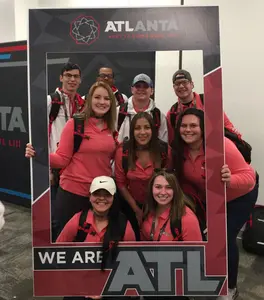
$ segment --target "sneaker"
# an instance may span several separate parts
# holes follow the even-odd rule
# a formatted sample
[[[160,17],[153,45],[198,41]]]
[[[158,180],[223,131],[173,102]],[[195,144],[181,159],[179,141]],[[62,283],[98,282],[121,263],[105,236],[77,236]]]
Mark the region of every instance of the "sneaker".
[[[233,288],[235,289],[228,289],[228,295],[226,296],[220,296],[216,299],[219,300],[235,300],[238,296],[239,293],[238,292],[237,288]]]

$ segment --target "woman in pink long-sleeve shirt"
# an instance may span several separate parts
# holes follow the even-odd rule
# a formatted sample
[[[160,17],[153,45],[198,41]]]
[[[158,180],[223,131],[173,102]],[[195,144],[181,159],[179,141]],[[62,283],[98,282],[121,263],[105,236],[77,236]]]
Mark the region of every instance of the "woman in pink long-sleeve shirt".
[[[237,236],[240,230],[248,218],[256,202],[258,193],[258,184],[256,178],[256,172],[245,160],[235,145],[231,140],[224,138],[225,148],[225,164],[219,172],[219,177],[226,186],[227,208],[228,253],[229,297],[228,299],[234,299],[238,294],[236,286],[237,285],[238,263],[239,259],[236,241]],[[193,108],[189,108],[180,115],[175,132],[175,139],[173,143],[174,158],[173,159],[177,176],[181,181],[182,188],[187,195],[190,190],[195,193],[199,197],[204,210],[206,208],[205,201],[206,197],[205,174],[204,129],[204,114],[202,110]],[[218,298],[223,300],[227,298]]]
[[[54,218],[58,228],[58,234],[71,217],[76,213],[87,208],[90,185],[92,181],[95,177],[104,175],[107,176],[112,176],[111,160],[113,159],[116,147],[115,131],[116,111],[116,102],[115,97],[110,87],[103,82],[97,82],[90,88],[84,110],[79,117],[84,121],[84,132],[82,136],[82,140],[78,151],[74,153],[74,118],[70,119],[66,124],[61,135],[60,142],[55,153],[50,153],[50,168],[62,169],[55,205],[55,214]],[[27,144],[26,156],[34,156],[35,152],[31,145]]]
[[[89,194],[90,184],[95,177],[104,175],[107,176],[112,176],[111,160],[113,159],[116,147],[116,142],[114,136],[115,129],[116,111],[115,97],[110,87],[106,84],[102,82],[97,82],[90,88],[84,112],[80,115],[85,119],[84,128],[84,132],[81,144],[77,152],[73,153],[74,143],[74,120],[70,119],[65,126],[56,152],[50,154],[50,167],[63,169],[60,179],[60,186],[57,193],[55,214],[60,221],[59,229],[62,229],[69,219],[76,213],[86,207]]]

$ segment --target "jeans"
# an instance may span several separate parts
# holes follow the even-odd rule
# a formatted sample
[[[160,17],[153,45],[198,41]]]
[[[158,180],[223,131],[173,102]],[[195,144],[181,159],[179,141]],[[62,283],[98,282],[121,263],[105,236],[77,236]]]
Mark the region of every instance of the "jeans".
[[[249,218],[252,212],[258,197],[258,181],[253,190],[246,194],[232,201],[228,202],[227,207],[227,232],[228,254],[228,287],[231,289],[235,288],[237,284],[238,271],[239,259],[239,252],[237,244],[237,237],[241,229],[245,223]]]

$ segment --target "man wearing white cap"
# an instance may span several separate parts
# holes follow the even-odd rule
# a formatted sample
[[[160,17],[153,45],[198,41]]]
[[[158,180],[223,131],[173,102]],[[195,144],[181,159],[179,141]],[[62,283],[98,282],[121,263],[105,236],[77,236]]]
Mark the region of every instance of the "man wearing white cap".
[[[150,98],[153,94],[154,90],[153,83],[151,79],[148,75],[142,73],[137,75],[133,80],[131,89],[132,95],[128,100],[128,102],[121,105],[117,109],[117,116],[118,114],[117,123],[117,129],[119,133],[118,139],[121,143],[125,137],[129,137],[130,123],[133,117],[139,112],[148,112],[152,115],[154,120],[157,127],[158,133],[159,138],[165,142],[168,142],[168,134],[166,116],[155,106],[155,102]]]

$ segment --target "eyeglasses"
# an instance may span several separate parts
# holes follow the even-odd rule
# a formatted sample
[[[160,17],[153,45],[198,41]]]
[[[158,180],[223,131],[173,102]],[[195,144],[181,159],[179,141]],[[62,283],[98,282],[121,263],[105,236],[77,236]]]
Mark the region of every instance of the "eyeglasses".
[[[73,77],[75,79],[80,79],[81,76],[78,74],[74,74],[66,73],[62,75],[67,78],[69,80]]]
[[[179,81],[178,82],[176,81],[174,82],[174,86],[179,87],[181,85],[185,86],[184,87],[188,85],[190,82],[189,80],[183,80]]]
[[[104,78],[102,79],[107,78],[113,79],[114,75],[113,77],[113,74],[106,74],[102,73],[97,75],[99,76],[97,77]]]

